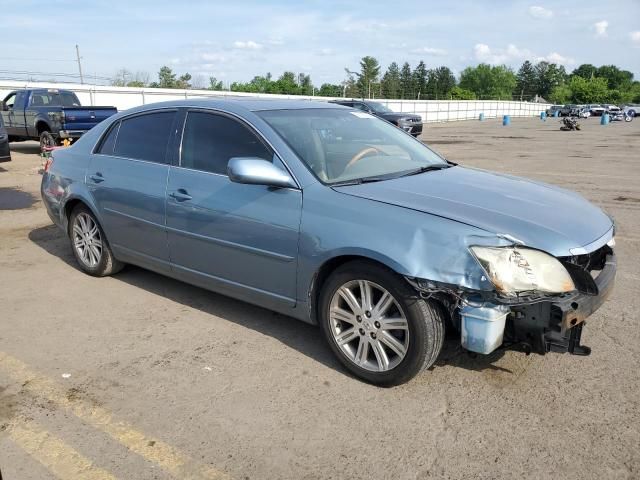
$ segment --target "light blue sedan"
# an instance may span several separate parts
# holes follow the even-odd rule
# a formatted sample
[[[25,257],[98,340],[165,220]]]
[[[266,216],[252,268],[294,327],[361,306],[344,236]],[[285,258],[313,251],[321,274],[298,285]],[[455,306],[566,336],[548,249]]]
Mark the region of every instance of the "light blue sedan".
[[[332,350],[349,371],[368,382],[387,386],[405,382],[436,362],[447,328],[459,332],[462,347],[483,354],[506,347],[542,354],[552,351],[588,354],[590,350],[579,343],[584,319],[600,306],[612,288],[615,276],[614,225],[610,217],[575,193],[528,180],[462,167],[450,162],[393,125],[361,111],[322,102],[251,100],[190,100],[147,105],[113,116],[84,135],[73,147],[56,151],[44,174],[41,192],[51,219],[65,231],[80,268],[94,277],[114,274],[127,262],[318,325]]]

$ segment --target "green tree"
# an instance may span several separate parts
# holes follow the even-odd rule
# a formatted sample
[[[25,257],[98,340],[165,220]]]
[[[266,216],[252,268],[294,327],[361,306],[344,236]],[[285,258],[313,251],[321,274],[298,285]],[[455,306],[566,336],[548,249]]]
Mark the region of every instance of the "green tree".
[[[187,89],[191,88],[191,84],[192,76],[188,73],[184,73],[186,74],[182,75],[176,80],[173,88],[183,89]]]
[[[571,76],[579,76],[586,79],[589,79],[597,75],[597,69],[594,65],[590,64],[582,64],[571,73]]]
[[[420,61],[418,65],[415,68],[412,74],[413,78],[413,84],[417,100],[418,99],[425,98],[427,94],[427,79],[428,73],[425,65],[423,61]]]
[[[342,97],[343,91],[343,87],[340,85],[325,83],[320,86],[318,91],[318,95],[328,97]]]
[[[566,104],[571,102],[572,97],[572,93],[571,88],[566,84],[558,85],[553,88],[550,94],[546,99],[555,104]]]
[[[299,87],[297,93],[304,95],[312,95],[314,90],[310,75],[302,73],[298,74],[298,83]]]
[[[597,68],[595,76],[607,79],[609,89],[625,91],[629,91],[632,85],[634,76],[631,72],[619,69],[619,68],[613,65],[605,65]]]
[[[480,64],[475,67],[467,67],[461,74],[459,85],[463,89],[471,91],[480,99],[511,99],[512,93],[516,84],[516,77],[512,70],[505,66],[491,66],[487,64]]]
[[[356,84],[360,97],[365,98],[371,98],[372,94],[375,90],[376,84],[378,80],[381,68],[378,61],[374,57],[366,56],[361,59],[360,64],[361,69],[359,73],[355,72],[348,72],[354,74],[357,78]]]
[[[517,79],[516,88],[514,92],[514,96],[519,98],[521,101],[526,98],[530,98],[537,94],[537,82],[536,73],[534,68],[530,61],[526,60],[522,65],[518,71],[516,78]]]
[[[429,98],[438,99],[448,98],[450,92],[456,84],[456,81],[452,71],[447,66],[442,66],[435,69],[431,69],[428,73],[427,90],[427,94]]]
[[[209,90],[214,90],[216,91],[223,90],[223,83],[222,81],[218,81],[216,77],[209,77],[209,87],[206,88]]]
[[[268,90],[275,92],[273,93],[286,94],[300,94],[300,88],[298,84],[298,78],[294,72],[286,71],[275,81],[275,85]]]
[[[472,100],[476,99],[475,93],[469,90],[466,90],[458,86],[455,86],[450,89],[449,94],[450,99],[455,100]]]
[[[535,65],[536,85],[536,93],[545,98],[550,95],[554,87],[564,84],[567,77],[566,72],[563,66],[559,66],[555,64],[544,61],[542,61]]]
[[[393,99],[400,98],[400,92],[401,88],[400,81],[400,71],[397,62],[392,62],[387,69],[382,79],[382,91],[384,98]]]
[[[413,80],[411,68],[408,62],[405,62],[402,67],[400,74],[400,95],[402,99],[415,99],[414,91]]]
[[[345,68],[345,70],[347,77],[342,83],[343,88],[344,96],[352,98],[355,98],[359,96],[359,92],[355,77],[356,74]]]
[[[159,88],[176,88],[176,74],[174,74],[171,68],[167,66],[162,66],[158,74],[159,80],[157,84]]]
[[[599,103],[609,102],[610,98],[610,92],[608,86],[607,79],[595,77],[588,79],[586,79],[580,76],[573,76],[569,83],[569,88],[571,91],[571,100],[576,103],[580,104]]]

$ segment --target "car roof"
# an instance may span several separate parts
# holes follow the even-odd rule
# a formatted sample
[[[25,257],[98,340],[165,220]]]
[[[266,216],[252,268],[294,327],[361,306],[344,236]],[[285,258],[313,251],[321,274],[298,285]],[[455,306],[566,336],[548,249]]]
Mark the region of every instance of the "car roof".
[[[240,97],[233,98],[223,97],[218,97],[216,98],[196,98],[155,103],[149,104],[131,109],[130,111],[142,111],[155,108],[180,107],[210,108],[217,109],[228,109],[236,111],[253,111],[251,112],[270,110],[287,110],[339,108],[344,108],[335,103],[319,100],[301,100],[279,99],[250,98]]]

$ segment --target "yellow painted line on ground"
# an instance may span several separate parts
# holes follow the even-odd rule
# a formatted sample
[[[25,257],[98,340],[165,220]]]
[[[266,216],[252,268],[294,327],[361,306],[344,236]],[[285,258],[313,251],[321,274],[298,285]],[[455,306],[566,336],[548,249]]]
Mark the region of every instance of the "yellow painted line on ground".
[[[69,480],[118,480],[111,473],[93,465],[93,463],[58,438],[47,431],[33,421],[11,425],[7,430],[8,435],[11,440],[60,479]]]
[[[226,474],[212,467],[201,464],[182,452],[159,439],[148,436],[137,430],[128,422],[117,419],[106,409],[76,398],[67,396],[62,388],[50,379],[31,370],[28,365],[4,352],[0,352],[0,369],[17,382],[37,396],[44,397],[71,412],[80,419],[95,428],[104,432],[129,449],[147,460],[156,464],[176,478],[182,480],[215,480],[230,479]]]

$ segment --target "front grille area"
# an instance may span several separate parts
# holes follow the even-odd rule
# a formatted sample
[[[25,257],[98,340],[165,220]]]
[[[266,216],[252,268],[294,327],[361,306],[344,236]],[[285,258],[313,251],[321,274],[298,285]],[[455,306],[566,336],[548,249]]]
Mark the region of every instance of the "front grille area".
[[[612,249],[607,245],[606,245],[588,254],[574,256],[572,257],[562,257],[559,259],[563,262],[571,263],[581,267],[588,272],[595,270],[602,270],[606,262],[606,258],[608,254],[612,253]]]
[[[604,246],[588,254],[566,257],[558,257],[563,264],[571,276],[578,291],[588,295],[598,295],[598,289],[594,280],[597,275],[604,267],[606,263],[607,256],[614,251],[607,245]]]

